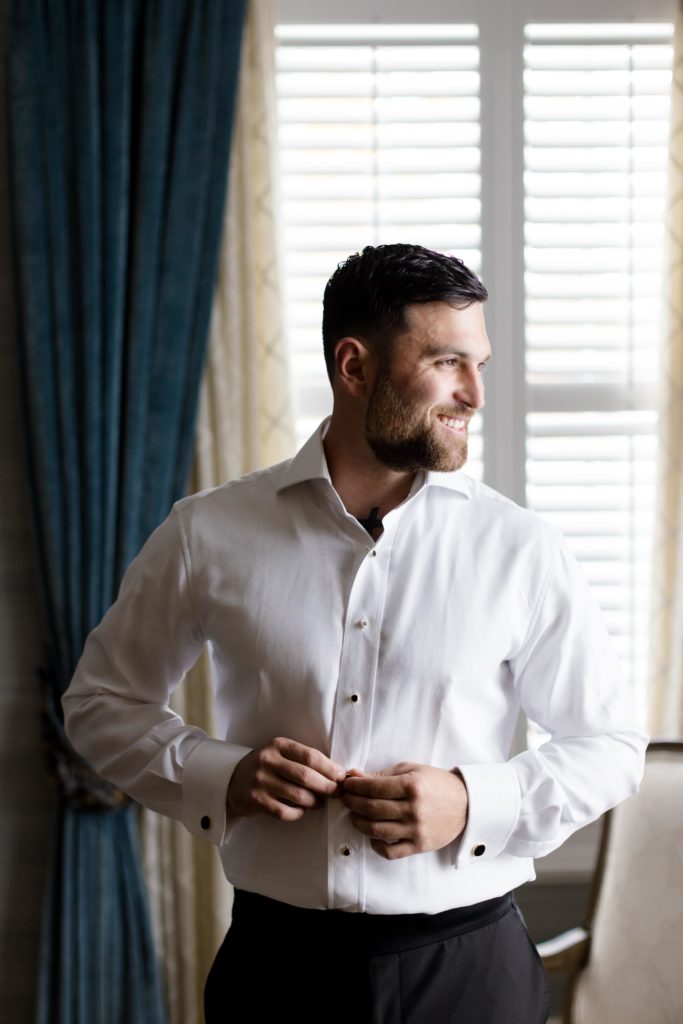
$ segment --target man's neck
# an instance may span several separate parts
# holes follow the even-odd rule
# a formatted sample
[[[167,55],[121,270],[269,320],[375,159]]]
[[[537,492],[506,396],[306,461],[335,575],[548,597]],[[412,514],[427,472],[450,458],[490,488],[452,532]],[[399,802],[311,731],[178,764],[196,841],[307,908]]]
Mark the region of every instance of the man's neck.
[[[380,462],[366,443],[364,437],[353,437],[348,430],[337,428],[333,420],[323,441],[324,450],[332,483],[347,511],[363,522],[373,537],[382,530],[377,521],[404,501],[411,489],[415,476],[415,472],[399,472],[390,469]]]

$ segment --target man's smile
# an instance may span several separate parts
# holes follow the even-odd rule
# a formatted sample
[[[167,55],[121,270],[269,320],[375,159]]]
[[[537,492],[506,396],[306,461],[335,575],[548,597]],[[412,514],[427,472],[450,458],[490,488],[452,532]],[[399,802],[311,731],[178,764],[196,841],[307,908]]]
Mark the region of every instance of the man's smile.
[[[451,417],[445,414],[438,414],[437,419],[449,429],[456,433],[465,434],[467,431],[467,420],[465,419]]]

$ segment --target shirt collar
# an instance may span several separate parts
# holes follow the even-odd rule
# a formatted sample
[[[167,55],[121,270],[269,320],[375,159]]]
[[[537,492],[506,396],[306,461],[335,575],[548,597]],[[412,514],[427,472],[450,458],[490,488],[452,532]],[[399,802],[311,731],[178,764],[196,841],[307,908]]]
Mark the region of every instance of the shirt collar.
[[[331,419],[327,417],[309,438],[293,459],[286,465],[277,489],[278,492],[296,484],[310,480],[322,479],[331,482],[323,445],[323,441]],[[436,486],[456,492],[469,499],[472,494],[472,480],[460,471],[448,472],[440,472],[428,471],[422,474],[423,483],[413,487],[412,494],[424,486]]]
[[[330,418],[328,417],[323,421],[290,462],[286,465],[277,489],[278,492],[293,485],[309,480],[324,479],[330,481],[330,478],[322,442],[329,426]]]

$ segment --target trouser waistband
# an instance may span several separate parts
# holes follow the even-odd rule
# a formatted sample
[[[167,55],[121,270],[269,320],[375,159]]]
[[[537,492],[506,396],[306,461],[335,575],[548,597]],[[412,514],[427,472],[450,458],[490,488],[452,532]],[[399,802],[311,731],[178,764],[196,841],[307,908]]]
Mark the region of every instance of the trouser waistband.
[[[495,922],[504,916],[513,905],[513,893],[468,906],[450,909],[436,914],[400,914],[392,915],[357,913],[335,910],[319,910],[295,907],[261,895],[241,890],[234,890],[233,919],[238,927],[246,931],[258,931],[263,935],[266,928],[279,929],[280,937],[286,941],[301,933],[312,943],[327,942],[369,955],[398,952],[454,937]]]

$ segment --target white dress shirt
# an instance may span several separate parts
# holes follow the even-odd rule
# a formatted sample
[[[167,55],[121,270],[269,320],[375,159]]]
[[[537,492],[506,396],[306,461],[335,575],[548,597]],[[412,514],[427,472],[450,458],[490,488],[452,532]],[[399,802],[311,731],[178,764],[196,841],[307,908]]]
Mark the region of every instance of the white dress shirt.
[[[419,473],[407,499],[383,518],[384,530],[377,543],[345,509],[330,480],[322,444],[324,423],[293,460],[178,502],[126,572],[118,599],[89,638],[64,701],[67,732],[75,747],[105,776],[147,807],[173,817],[218,846],[226,876],[235,886],[303,907],[382,913],[436,912],[493,898],[534,877],[533,861],[638,788],[645,743],[601,615],[573,558],[555,528],[463,473]],[[406,760],[461,771],[468,789],[469,815],[465,833],[446,848],[389,862],[375,853],[338,798],[288,824],[264,815],[241,819],[226,815],[226,794],[233,768],[246,753],[280,735],[321,750],[343,767],[377,770]],[[219,739],[185,723],[168,708],[169,696],[206,644],[210,646]],[[519,708],[551,734],[547,743],[509,758]]]

